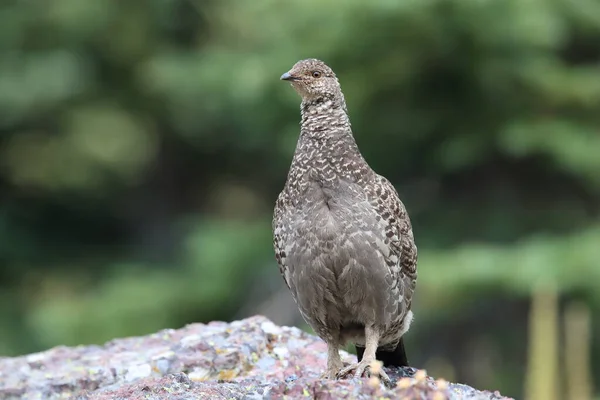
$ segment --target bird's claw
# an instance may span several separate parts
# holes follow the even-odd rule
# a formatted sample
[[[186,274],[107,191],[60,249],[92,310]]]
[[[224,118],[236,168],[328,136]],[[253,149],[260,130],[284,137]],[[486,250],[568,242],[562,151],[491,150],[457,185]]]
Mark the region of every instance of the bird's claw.
[[[392,387],[392,383],[390,378],[382,368],[380,367],[377,372],[371,371],[371,367],[370,362],[363,359],[362,361],[348,366],[342,369],[337,373],[336,378],[338,379],[342,379],[352,374],[354,378],[358,378],[376,376],[380,379],[382,383],[388,387]]]
[[[320,375],[320,379],[325,379],[334,380],[338,379],[338,378],[340,371],[349,365],[348,363],[333,363],[333,365],[328,366],[327,370]]]
[[[388,388],[393,388],[394,386],[391,380],[385,371],[381,370],[378,375],[381,382]]]
[[[320,375],[320,379],[322,379],[333,380],[337,378],[338,371],[336,370],[329,370],[329,369]]]

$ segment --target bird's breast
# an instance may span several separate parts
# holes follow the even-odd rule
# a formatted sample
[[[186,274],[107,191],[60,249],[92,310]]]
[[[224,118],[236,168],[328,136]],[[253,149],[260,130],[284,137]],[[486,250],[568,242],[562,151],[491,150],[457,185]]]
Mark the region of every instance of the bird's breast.
[[[294,210],[291,218],[293,231],[297,239],[318,250],[321,255],[329,255],[335,258],[342,258],[355,257],[363,248],[372,247],[385,239],[385,234],[380,222],[377,218],[375,210],[367,199],[363,190],[357,184],[343,180],[321,180],[313,179],[307,181],[302,196],[302,202],[298,203]]]

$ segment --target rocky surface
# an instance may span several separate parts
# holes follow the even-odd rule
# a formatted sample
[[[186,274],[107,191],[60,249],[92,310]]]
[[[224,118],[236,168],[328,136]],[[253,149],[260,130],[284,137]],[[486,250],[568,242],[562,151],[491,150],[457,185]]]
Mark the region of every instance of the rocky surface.
[[[322,341],[295,328],[277,326],[264,317],[258,316],[230,323],[216,322],[206,324],[192,324],[177,330],[164,330],[149,336],[119,339],[111,341],[102,346],[57,347],[43,352],[14,358],[0,358],[0,399],[68,399],[89,400],[112,399],[148,400],[161,399],[180,400],[203,399],[335,399],[339,398],[370,399],[400,398],[413,399],[507,399],[498,393],[482,392],[467,386],[437,381],[413,369],[385,370],[398,383],[394,389],[384,388],[377,379],[323,380],[318,377],[326,365],[326,346]],[[343,360],[350,363],[355,357],[343,352]]]

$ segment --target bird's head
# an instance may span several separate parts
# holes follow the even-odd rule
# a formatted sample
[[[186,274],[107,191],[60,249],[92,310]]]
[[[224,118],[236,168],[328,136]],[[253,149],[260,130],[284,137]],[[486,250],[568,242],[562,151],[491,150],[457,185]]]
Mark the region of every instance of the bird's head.
[[[341,95],[341,91],[339,83],[336,76],[330,67],[320,60],[314,59],[306,59],[297,62],[290,70],[282,75],[280,79],[285,81],[289,81],[291,85],[305,101],[315,100],[319,98],[334,98]]]

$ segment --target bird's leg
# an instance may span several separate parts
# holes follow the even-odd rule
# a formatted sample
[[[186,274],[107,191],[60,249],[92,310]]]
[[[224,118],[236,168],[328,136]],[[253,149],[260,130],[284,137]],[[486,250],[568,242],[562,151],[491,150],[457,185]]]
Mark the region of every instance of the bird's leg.
[[[391,386],[391,380],[383,370],[380,365],[376,369],[374,368],[371,372],[371,365],[376,359],[376,353],[380,336],[379,330],[372,326],[365,326],[365,349],[362,360],[343,369],[338,374],[339,378],[344,377],[354,371],[354,377],[358,378],[362,377],[366,373],[369,377],[372,373],[379,376],[379,377],[386,385]]]
[[[334,340],[327,342],[328,349],[327,368],[326,372],[321,375],[321,379],[336,379],[338,372],[342,369],[343,365],[339,352],[339,343]]]

